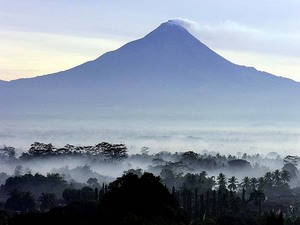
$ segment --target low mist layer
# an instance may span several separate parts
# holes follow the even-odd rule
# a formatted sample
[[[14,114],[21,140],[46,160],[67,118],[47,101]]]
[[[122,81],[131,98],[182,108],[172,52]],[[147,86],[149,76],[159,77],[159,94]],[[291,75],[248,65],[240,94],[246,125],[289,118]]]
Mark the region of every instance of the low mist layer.
[[[82,118],[74,118],[70,119],[64,118],[37,118],[23,117],[17,118],[2,118],[0,130],[0,144],[4,144],[10,146],[14,146],[19,154],[29,149],[30,145],[36,141],[47,143],[52,143],[59,147],[69,143],[76,145],[87,145],[104,141],[119,143],[124,143],[128,146],[129,154],[138,153],[142,147],[148,147],[150,152],[155,153],[162,151],[168,151],[172,152],[181,151],[190,151],[200,152],[204,150],[218,152],[222,154],[236,154],[239,152],[266,154],[270,152],[277,152],[282,155],[295,154],[300,154],[300,130],[296,123],[288,122],[256,122],[250,121],[242,122],[205,120],[199,118],[183,120],[174,120],[167,118],[156,120],[143,120],[140,118],[113,118],[109,119],[101,118],[94,119]]]

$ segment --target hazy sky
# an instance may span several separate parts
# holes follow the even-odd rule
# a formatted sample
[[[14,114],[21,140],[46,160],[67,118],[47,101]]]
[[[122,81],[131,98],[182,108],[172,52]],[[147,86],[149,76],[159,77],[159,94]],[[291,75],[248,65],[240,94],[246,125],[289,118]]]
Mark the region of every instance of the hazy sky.
[[[10,80],[25,77],[47,74],[67,69],[96,58],[107,51],[115,49],[128,42],[142,37],[167,20],[177,18],[186,19],[189,23],[189,30],[205,44],[218,53],[235,63],[254,67],[274,74],[288,77],[300,81],[300,0],[266,0],[262,1],[220,0],[190,0],[186,1],[176,0],[141,0],[137,1],[125,0],[102,1],[98,0],[0,0],[0,80]]]

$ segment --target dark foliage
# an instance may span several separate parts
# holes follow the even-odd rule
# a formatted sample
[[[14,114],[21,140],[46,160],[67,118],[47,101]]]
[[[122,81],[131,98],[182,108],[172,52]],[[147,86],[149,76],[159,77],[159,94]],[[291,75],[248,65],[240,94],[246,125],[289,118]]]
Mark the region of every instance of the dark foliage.
[[[71,169],[67,167],[51,171],[67,174],[65,179],[70,178],[70,185],[56,173],[45,176],[38,174],[33,175],[23,170],[22,166],[16,167],[15,176],[8,178],[5,184],[1,186],[1,195],[9,197],[6,207],[27,214],[12,217],[11,224],[102,224],[106,225],[125,224],[186,224],[190,221],[194,224],[213,224],[224,225],[228,224],[257,225],[277,224],[298,225],[300,208],[297,204],[296,194],[289,187],[290,181],[297,178],[298,170],[291,162],[295,157],[285,157],[286,166],[281,170],[266,171],[265,175],[260,177],[245,177],[239,180],[234,176],[224,176],[230,170],[256,169],[256,165],[249,167],[250,162],[260,159],[259,155],[251,156],[244,154],[242,160],[232,156],[199,154],[191,151],[180,153],[161,152],[153,155],[147,153],[131,155],[127,162],[143,161],[151,164],[148,169],[162,177],[162,181],[157,177],[148,173],[143,173],[143,169],[127,169],[122,176],[108,186],[104,183],[111,181],[93,171],[88,163],[95,165],[100,163],[114,167],[122,164],[121,160],[128,157],[126,145],[120,144],[112,144],[105,142],[100,143],[94,146],[79,146],[67,145],[63,148],[57,149],[52,145],[35,142],[27,154],[15,160],[21,165],[28,160],[41,159],[46,161],[49,157],[78,158],[86,160],[86,165]],[[31,191],[36,200],[37,209],[44,213],[29,213],[35,209],[21,209],[11,203],[11,196],[7,194],[15,188],[24,193]],[[210,169],[222,171],[223,167],[225,170],[217,176],[209,176],[204,170]],[[73,174],[79,174],[86,178],[87,184],[77,183]],[[285,216],[269,213],[272,212],[283,212]],[[60,208],[55,206],[69,204]],[[2,200],[5,207],[5,198]],[[240,162],[248,166],[242,166]],[[288,169],[293,165],[292,170]],[[2,175],[7,178],[6,174]]]
[[[48,211],[50,209],[55,207],[56,206],[55,195],[54,193],[42,193],[42,194],[39,199],[40,201],[40,210],[43,212]]]
[[[88,225],[101,224],[101,220],[99,220],[98,209],[98,204],[95,202],[81,202],[77,201],[67,206],[54,208],[47,213],[30,213],[26,215],[18,215],[11,219],[10,225],[22,225],[26,224],[35,225],[54,225],[52,224],[59,225]]]
[[[112,225],[139,224],[152,225],[156,224],[167,225],[188,224],[188,220],[184,212],[180,207],[178,203],[160,181],[160,178],[148,173],[144,173],[140,178],[136,175],[129,173],[109,184],[108,191],[103,196],[100,204],[95,201],[74,201],[68,204],[68,206],[54,208],[46,213],[31,213],[24,215],[18,215],[11,219],[10,224],[15,225],[27,224],[36,225],[47,225],[54,224],[75,225],[79,224],[92,225],[97,224]]]
[[[272,212],[271,213],[267,213],[263,216],[262,220],[262,224],[265,225],[284,225],[284,222],[283,215],[281,212],[280,214],[276,214]]]
[[[152,174],[148,173],[144,173],[140,178],[136,175],[128,173],[110,184],[108,193],[104,196],[101,207],[101,211],[104,217],[105,224],[185,224],[188,222],[183,211],[180,208],[178,203],[161,182],[159,177],[156,177]]]
[[[26,174],[22,176],[9,177],[4,185],[2,185],[0,190],[3,195],[6,195],[11,191],[15,189],[22,191],[29,191],[36,197],[34,198],[39,198],[42,194],[43,193],[53,193],[57,196],[59,197],[61,196],[63,191],[68,185],[67,181],[66,181],[58,174],[48,174],[46,177],[38,173],[34,175],[30,174]]]
[[[19,191],[15,189],[15,190],[10,191],[9,196],[9,197],[6,202],[5,207],[8,209],[22,213],[25,213],[34,211],[36,207],[35,200],[31,193],[29,192]]]
[[[0,208],[0,225],[7,225],[9,221],[9,220],[12,216],[12,214],[9,210],[3,209]]]

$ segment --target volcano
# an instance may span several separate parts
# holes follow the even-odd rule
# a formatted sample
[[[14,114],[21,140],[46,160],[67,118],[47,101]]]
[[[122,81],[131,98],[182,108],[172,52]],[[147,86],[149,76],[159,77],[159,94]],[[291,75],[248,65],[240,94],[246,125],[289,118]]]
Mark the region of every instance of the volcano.
[[[134,115],[138,112],[143,115],[151,114],[162,115],[178,114],[183,115],[195,115],[219,117],[229,115],[235,117],[244,115],[271,116],[290,118],[297,118],[300,112],[299,100],[300,92],[300,83],[264,72],[258,71],[255,68],[237,65],[227,60],[210,49],[193,36],[183,27],[171,19],[142,38],[128,43],[114,51],[108,52],[96,59],[62,72],[32,78],[15,80],[8,82],[0,82],[0,115],[45,115],[66,115],[70,116],[80,114],[107,115]]]

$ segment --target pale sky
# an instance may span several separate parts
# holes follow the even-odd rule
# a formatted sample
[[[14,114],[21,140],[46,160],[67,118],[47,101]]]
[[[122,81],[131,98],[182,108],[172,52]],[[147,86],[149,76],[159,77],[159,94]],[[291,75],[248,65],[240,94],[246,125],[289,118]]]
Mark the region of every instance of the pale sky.
[[[104,53],[115,49],[130,41],[141,38],[161,24],[171,19],[180,18],[187,22],[188,30],[202,42],[227,59],[237,64],[255,67],[257,69],[300,81],[300,0],[266,0],[262,1],[224,0],[150,0],[122,0],[105,1],[97,0],[0,0],[0,80],[10,80],[47,74],[68,69],[85,62],[96,58]]]

